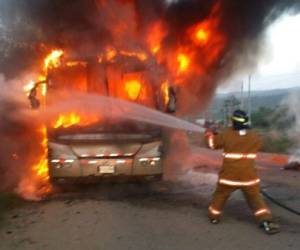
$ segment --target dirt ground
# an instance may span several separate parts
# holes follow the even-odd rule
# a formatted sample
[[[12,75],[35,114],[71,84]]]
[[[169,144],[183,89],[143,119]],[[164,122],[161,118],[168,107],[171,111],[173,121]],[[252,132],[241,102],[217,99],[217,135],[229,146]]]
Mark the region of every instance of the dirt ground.
[[[0,226],[0,249],[70,249],[74,250],[81,249],[129,249],[133,250],[150,249],[174,250],[181,249],[228,249],[232,250],[249,249],[300,249],[300,217],[289,212],[269,202],[272,211],[282,230],[280,234],[270,236],[263,233],[255,223],[254,219],[243,198],[239,192],[235,193],[226,206],[224,218],[219,225],[211,225],[206,216],[206,211],[217,177],[216,173],[221,159],[218,153],[209,153],[205,149],[195,148],[192,161],[197,167],[189,170],[180,178],[180,182],[172,183],[167,182],[145,183],[103,183],[95,185],[74,186],[50,196],[47,200],[40,202],[28,202],[8,212]],[[280,164],[274,163],[262,156],[258,161],[258,169],[263,181],[262,186],[269,194],[283,203],[300,211],[300,172],[280,170]]]

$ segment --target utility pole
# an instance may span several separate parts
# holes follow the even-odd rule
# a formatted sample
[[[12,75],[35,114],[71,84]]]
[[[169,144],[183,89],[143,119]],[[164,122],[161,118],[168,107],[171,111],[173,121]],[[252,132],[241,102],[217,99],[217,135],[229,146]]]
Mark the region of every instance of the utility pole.
[[[242,111],[244,108],[244,82],[242,79],[241,84],[241,104],[240,104]]]
[[[251,95],[251,87],[252,75],[250,74],[248,78],[248,110],[249,122],[251,126],[251,114],[252,110]]]

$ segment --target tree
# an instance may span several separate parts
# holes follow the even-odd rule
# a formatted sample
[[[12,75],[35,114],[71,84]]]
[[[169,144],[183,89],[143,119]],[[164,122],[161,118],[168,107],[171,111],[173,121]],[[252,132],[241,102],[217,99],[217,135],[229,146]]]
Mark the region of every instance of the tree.
[[[225,99],[224,102],[224,109],[222,109],[222,110],[224,114],[224,124],[225,126],[229,126],[230,120],[230,118],[235,109],[241,108],[240,107],[241,102],[233,95],[232,95]]]
[[[273,110],[269,108],[264,107],[260,107],[257,111],[252,113],[252,125],[257,128],[267,129],[271,127],[272,124],[271,119],[272,115],[274,111],[275,110]]]
[[[260,107],[257,111],[252,113],[252,125],[256,128],[267,129],[271,130],[272,129],[280,130],[278,131],[284,132],[292,127],[295,123],[295,117],[291,116],[288,111],[288,107],[284,106],[281,106],[273,108]]]

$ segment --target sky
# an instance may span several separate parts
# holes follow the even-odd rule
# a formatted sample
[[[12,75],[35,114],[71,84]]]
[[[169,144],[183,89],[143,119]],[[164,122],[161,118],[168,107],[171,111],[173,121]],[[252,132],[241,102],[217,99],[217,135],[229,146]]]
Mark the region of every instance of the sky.
[[[267,32],[267,44],[265,54],[260,61],[256,72],[252,72],[251,85],[253,90],[262,90],[286,88],[300,86],[300,14],[292,16],[290,15],[285,15],[278,19],[275,23],[271,25]],[[236,91],[241,88],[241,83],[243,80],[245,84],[244,88],[248,87],[248,76],[239,78],[236,82],[229,86],[220,88],[220,92]]]

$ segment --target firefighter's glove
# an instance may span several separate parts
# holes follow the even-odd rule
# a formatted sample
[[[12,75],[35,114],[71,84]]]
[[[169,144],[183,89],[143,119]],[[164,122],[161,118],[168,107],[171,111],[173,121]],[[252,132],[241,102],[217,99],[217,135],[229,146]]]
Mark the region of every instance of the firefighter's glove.
[[[208,138],[212,136],[214,136],[214,134],[212,130],[208,129],[207,128],[204,134],[205,137]]]

